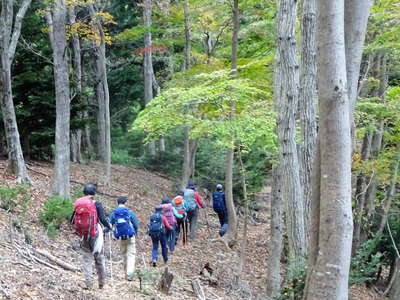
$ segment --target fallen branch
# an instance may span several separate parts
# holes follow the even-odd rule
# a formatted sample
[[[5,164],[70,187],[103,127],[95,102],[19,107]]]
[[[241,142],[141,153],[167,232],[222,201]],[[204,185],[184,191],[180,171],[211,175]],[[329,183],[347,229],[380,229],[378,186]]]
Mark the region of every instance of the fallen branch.
[[[44,250],[40,249],[34,249],[35,252],[45,257],[51,261],[52,262],[58,265],[64,269],[69,271],[76,272],[80,272],[80,269],[74,266],[69,264],[54,256],[48,252]]]
[[[166,294],[168,294],[169,291],[174,277],[173,273],[169,272],[168,267],[166,267],[162,276],[160,280],[159,285],[158,287],[160,291]]]
[[[201,300],[205,300],[206,299],[203,288],[202,287],[199,279],[197,278],[192,280],[191,279],[191,284],[194,292],[197,298]]]

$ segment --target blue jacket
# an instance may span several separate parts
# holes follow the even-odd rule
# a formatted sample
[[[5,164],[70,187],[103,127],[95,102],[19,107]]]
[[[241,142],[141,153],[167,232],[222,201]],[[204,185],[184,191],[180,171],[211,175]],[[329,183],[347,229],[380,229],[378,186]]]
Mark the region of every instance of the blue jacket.
[[[139,224],[138,220],[136,216],[132,210],[128,209],[129,213],[129,219],[135,231],[135,233],[137,233],[139,228]],[[115,225],[116,221],[116,220],[115,216],[114,211],[110,214],[109,218],[109,222],[113,225]],[[123,205],[118,205],[121,206],[126,207]]]

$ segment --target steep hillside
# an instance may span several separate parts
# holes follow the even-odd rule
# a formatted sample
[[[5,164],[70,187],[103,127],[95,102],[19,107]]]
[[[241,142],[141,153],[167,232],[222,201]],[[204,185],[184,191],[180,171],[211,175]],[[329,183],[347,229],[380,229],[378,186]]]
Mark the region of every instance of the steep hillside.
[[[83,277],[82,273],[69,271],[55,265],[45,257],[35,252],[35,249],[41,249],[74,266],[79,267],[80,257],[76,238],[67,222],[63,225],[59,235],[54,238],[49,238],[39,221],[38,217],[44,203],[50,194],[52,169],[49,163],[30,162],[29,167],[34,184],[30,191],[31,199],[26,201],[27,213],[22,210],[12,214],[0,208],[0,299],[11,299],[194,299],[191,283],[191,279],[200,278],[207,299],[254,299],[259,298],[265,286],[266,263],[269,226],[267,212],[261,212],[257,219],[258,223],[250,222],[246,265],[243,283],[238,287],[233,282],[238,260],[238,251],[229,251],[220,243],[209,242],[211,238],[217,238],[218,226],[217,217],[209,207],[201,211],[198,240],[184,247],[179,243],[177,249],[168,262],[168,267],[175,275],[169,295],[164,295],[157,291],[156,284],[165,267],[161,264],[156,268],[150,267],[150,240],[145,233],[148,216],[162,196],[173,196],[173,182],[164,176],[139,169],[116,166],[112,168],[113,175],[111,185],[107,187],[99,186],[101,194],[97,196],[109,213],[115,205],[115,198],[119,195],[127,195],[129,199],[128,206],[135,211],[140,221],[141,227],[138,237],[136,263],[137,268],[143,277],[141,290],[139,279],[129,282],[125,281],[122,271],[122,262],[118,249],[118,244],[115,240],[111,242],[111,261],[110,257],[110,241],[107,235],[105,251],[107,270],[109,274],[107,286],[102,290],[88,291],[84,289]],[[100,182],[102,171],[100,164],[83,165],[73,164],[71,171],[72,189],[82,189],[81,183],[90,182]],[[4,169],[6,161],[0,161],[0,181],[2,186],[14,186],[13,178],[7,175]],[[377,299],[362,287],[356,287],[352,289],[353,299]],[[207,262],[212,269],[212,276],[199,275]]]

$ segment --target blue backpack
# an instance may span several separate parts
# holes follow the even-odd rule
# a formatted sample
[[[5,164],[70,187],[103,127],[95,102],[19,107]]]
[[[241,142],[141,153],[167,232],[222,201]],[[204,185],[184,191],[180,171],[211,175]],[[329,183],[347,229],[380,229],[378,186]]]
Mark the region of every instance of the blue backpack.
[[[150,217],[150,221],[148,225],[148,235],[152,237],[159,238],[160,234],[163,232],[164,228],[164,226],[162,222],[162,218],[161,214],[157,213],[153,213]]]
[[[194,190],[190,189],[185,189],[184,194],[184,199],[188,204],[189,208],[188,212],[192,212],[196,210],[197,206],[197,202],[195,199],[195,194]]]
[[[125,207],[117,207],[114,211],[115,218],[116,220],[116,224],[115,222],[116,227],[114,231],[114,235],[116,239],[120,239],[125,240],[131,238],[135,233],[135,231],[130,221],[129,209]]]
[[[226,210],[225,199],[225,194],[222,192],[214,192],[212,196],[213,198],[213,207],[214,211],[218,212]]]

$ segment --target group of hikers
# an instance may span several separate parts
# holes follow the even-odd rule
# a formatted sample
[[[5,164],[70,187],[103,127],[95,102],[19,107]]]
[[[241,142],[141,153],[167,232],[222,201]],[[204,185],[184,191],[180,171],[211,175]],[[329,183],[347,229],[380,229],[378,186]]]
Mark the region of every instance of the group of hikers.
[[[126,206],[128,198],[124,196],[117,197],[117,206],[107,218],[102,204],[94,198],[96,192],[96,186],[92,184],[86,184],[83,190],[84,196],[76,200],[74,204],[74,210],[70,221],[73,225],[76,233],[80,238],[80,247],[82,255],[82,269],[84,274],[86,287],[89,289],[93,288],[93,259],[97,271],[99,288],[103,289],[106,279],[104,252],[104,233],[112,233],[115,239],[119,240],[120,250],[123,260],[125,277],[128,281],[133,280],[135,269],[136,247],[136,238],[139,228],[139,222],[134,212]],[[159,247],[165,265],[168,261],[168,255],[173,253],[180,237],[184,245],[196,239],[197,224],[200,208],[205,208],[205,205],[196,189],[196,183],[189,182],[184,191],[179,191],[173,199],[166,197],[161,197],[161,204],[154,207],[154,212],[150,214],[147,226],[147,233],[152,240],[151,263],[153,267],[157,266]],[[212,194],[213,202],[213,209],[218,215],[220,226],[219,235],[224,235],[227,229],[228,219],[227,209],[222,184],[217,184],[216,191]]]

